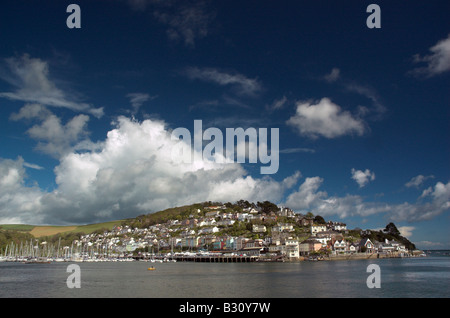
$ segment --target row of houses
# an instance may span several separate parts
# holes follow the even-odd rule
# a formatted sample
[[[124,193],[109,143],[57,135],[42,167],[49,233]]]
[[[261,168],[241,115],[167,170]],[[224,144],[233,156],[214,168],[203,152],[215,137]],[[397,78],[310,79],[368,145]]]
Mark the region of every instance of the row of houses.
[[[294,213],[288,208],[281,207],[278,211],[265,213],[251,207],[239,212],[230,213],[223,205],[207,207],[205,213],[191,215],[187,218],[182,220],[172,219],[163,224],[157,224],[144,228],[132,228],[128,226],[117,226],[111,231],[100,234],[92,234],[83,236],[81,240],[83,244],[110,249],[121,253],[132,252],[140,248],[157,252],[163,249],[201,249],[225,252],[230,251],[239,255],[296,258],[322,252],[338,254],[365,252],[370,253],[378,252],[387,253],[406,250],[404,246],[396,242],[370,242],[370,240],[345,240],[344,235],[347,231],[346,224],[339,222],[330,222],[322,224],[315,224],[312,217]],[[254,238],[227,235],[219,236],[218,232],[225,227],[232,226],[237,221],[251,222],[251,230]],[[295,232],[298,226],[309,228],[309,234],[307,238],[300,239],[296,237]],[[267,224],[274,224],[265,222],[252,222],[256,220],[276,220],[281,216],[287,217],[289,222],[279,222],[271,226],[269,231]]]

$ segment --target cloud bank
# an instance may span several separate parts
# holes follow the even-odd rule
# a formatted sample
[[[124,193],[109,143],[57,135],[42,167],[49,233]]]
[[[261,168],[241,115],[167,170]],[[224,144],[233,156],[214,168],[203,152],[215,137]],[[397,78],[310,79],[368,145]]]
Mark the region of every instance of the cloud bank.
[[[30,223],[81,223],[132,217],[140,214],[153,212],[170,207],[211,200],[216,201],[236,201],[243,198],[253,201],[269,200],[279,203],[284,192],[293,185],[299,177],[298,172],[284,181],[278,182],[269,177],[255,178],[249,176],[242,166],[236,163],[219,164],[211,160],[205,160],[191,164],[176,163],[172,157],[172,150],[177,141],[172,140],[164,122],[149,119],[140,122],[124,117],[119,117],[103,142],[97,143],[97,148],[80,151],[79,145],[75,145],[72,150],[61,155],[58,165],[54,169],[57,188],[51,192],[45,192],[36,187],[25,187],[26,176],[23,159],[2,161],[0,178],[2,185],[0,196],[0,223],[13,221]]]
[[[56,187],[54,191],[46,191],[27,179],[26,169],[31,167],[20,157],[15,160],[0,158],[0,223],[57,224],[82,224],[127,218],[157,211],[170,207],[206,201],[234,202],[243,198],[252,202],[267,200],[290,207],[297,212],[311,212],[325,217],[336,216],[343,218],[354,216],[367,216],[381,213],[394,221],[417,221],[428,220],[450,209],[450,183],[439,182],[425,190],[415,203],[390,204],[367,201],[360,195],[331,196],[321,188],[325,180],[319,176],[307,177],[298,185],[302,175],[299,171],[279,181],[267,176],[256,178],[249,175],[241,164],[233,163],[218,164],[212,159],[190,164],[177,163],[172,156],[173,145],[179,142],[171,139],[171,131],[163,121],[147,119],[141,122],[125,117],[118,117],[103,141],[90,148],[79,146],[87,141],[85,139],[60,155],[59,164],[54,168]],[[370,171],[360,180],[371,179],[373,175]]]

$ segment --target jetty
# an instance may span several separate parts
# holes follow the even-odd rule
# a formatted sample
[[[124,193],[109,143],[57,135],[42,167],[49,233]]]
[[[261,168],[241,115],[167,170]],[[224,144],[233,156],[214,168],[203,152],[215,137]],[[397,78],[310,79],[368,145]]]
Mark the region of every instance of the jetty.
[[[133,257],[136,260],[146,260],[162,262],[192,262],[215,263],[247,263],[259,261],[260,258],[258,256],[236,255],[224,255],[220,253],[207,253],[203,254],[189,253],[178,253],[170,255],[156,255],[149,259],[141,256]]]

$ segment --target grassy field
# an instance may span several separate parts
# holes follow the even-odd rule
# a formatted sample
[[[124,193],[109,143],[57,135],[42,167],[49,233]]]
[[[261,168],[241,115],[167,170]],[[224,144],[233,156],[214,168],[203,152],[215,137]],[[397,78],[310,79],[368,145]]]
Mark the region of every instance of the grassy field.
[[[78,226],[35,226],[30,232],[34,237],[38,238],[38,237],[55,235],[55,234],[73,231],[78,228],[76,227]]]
[[[28,232],[32,230],[36,226],[32,225],[16,224],[7,224],[3,225],[0,225],[0,229],[8,230],[12,230]]]
[[[41,226],[18,224],[12,224],[0,225],[0,229],[9,230],[14,230],[24,232],[28,232],[38,239],[38,237],[49,236],[54,235],[59,233],[76,232],[81,232],[87,234],[89,234],[97,230],[104,229],[110,230],[116,225],[120,225],[122,221],[118,220],[119,221],[114,221],[102,223],[84,225],[64,226]]]

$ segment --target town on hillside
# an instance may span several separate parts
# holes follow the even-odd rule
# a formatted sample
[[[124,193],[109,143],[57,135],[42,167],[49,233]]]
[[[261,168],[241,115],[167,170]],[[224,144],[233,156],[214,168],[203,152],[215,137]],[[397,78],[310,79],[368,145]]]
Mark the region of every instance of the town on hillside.
[[[344,223],[324,220],[321,216],[309,212],[305,214],[297,213],[287,207],[278,206],[267,201],[256,204],[241,200],[233,204],[227,204],[207,202],[190,206],[181,212],[166,219],[162,222],[155,221],[151,214],[126,221],[110,230],[99,231],[81,236],[69,245],[61,246],[61,242],[51,248],[47,242],[40,242],[38,246],[25,243],[20,247],[11,245],[2,255],[3,260],[21,257],[27,259],[34,256],[46,257],[50,260],[61,260],[97,261],[104,260],[190,261],[216,261],[217,262],[319,260],[397,257],[414,256],[415,246],[402,236],[391,222],[383,231],[377,231],[354,229],[350,230]]]

